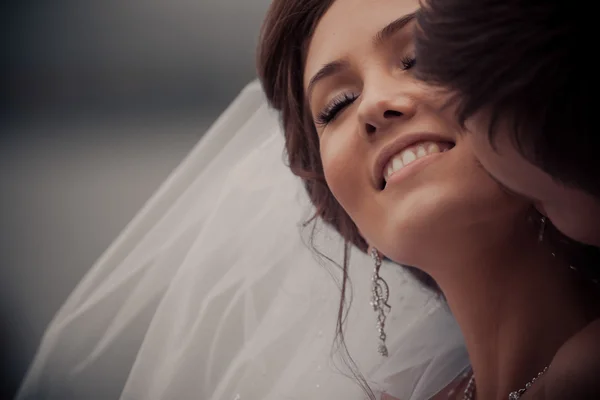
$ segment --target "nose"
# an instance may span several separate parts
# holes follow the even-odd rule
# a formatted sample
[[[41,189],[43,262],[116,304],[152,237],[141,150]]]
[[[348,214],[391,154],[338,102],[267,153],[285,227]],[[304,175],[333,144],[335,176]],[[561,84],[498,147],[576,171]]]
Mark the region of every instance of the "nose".
[[[389,81],[378,86],[367,89],[363,89],[362,99],[358,109],[358,116],[361,127],[360,132],[368,137],[384,131],[396,123],[410,120],[416,113],[417,105],[416,96],[407,90],[403,90],[400,83],[396,81]]]

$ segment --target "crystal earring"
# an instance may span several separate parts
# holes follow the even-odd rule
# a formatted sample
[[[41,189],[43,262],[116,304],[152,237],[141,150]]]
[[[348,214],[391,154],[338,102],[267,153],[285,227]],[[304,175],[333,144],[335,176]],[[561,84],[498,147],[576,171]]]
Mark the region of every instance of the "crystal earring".
[[[382,356],[387,357],[388,355],[388,350],[386,344],[386,335],[384,330],[387,314],[391,310],[391,306],[388,304],[389,294],[389,288],[386,282],[379,274],[380,269],[382,262],[378,251],[374,248],[371,248],[371,255],[375,264],[372,280],[372,299],[371,304],[374,310],[377,314],[377,328],[378,330],[380,343],[378,347],[378,351]]]

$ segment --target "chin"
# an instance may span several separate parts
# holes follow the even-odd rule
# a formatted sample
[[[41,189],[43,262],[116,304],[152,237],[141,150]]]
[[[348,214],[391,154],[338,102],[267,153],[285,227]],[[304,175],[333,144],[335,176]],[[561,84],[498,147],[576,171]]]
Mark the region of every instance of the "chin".
[[[373,242],[373,245],[387,257],[396,263],[409,266],[413,266],[423,270],[428,270],[428,266],[448,254],[451,250],[448,235],[456,236],[458,232],[451,233],[452,229],[447,225],[438,222],[424,223],[424,221],[419,219],[418,215],[414,215],[410,218],[407,218],[396,224],[392,218]]]
[[[508,232],[514,232],[515,226],[526,225],[526,211],[530,209],[529,205],[520,201],[516,201],[497,191],[483,191],[478,193],[475,187],[471,191],[450,193],[426,196],[408,196],[392,210],[378,232],[373,232],[375,241],[370,242],[387,257],[399,264],[413,266],[435,276],[433,269],[454,260],[459,261],[478,248],[488,246],[487,240],[497,241],[499,236],[511,237]],[[470,193],[468,199],[463,193]]]

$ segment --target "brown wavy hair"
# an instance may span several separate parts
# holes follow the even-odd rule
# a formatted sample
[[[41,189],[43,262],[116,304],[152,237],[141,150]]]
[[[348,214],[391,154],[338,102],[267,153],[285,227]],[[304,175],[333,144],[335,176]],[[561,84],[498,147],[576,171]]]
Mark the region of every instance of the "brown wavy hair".
[[[272,106],[280,112],[285,138],[287,158],[291,171],[303,180],[309,196],[316,209],[315,215],[333,227],[349,242],[366,252],[367,245],[354,224],[331,193],[325,181],[320,155],[318,136],[304,95],[303,75],[308,45],[319,20],[332,4],[334,0],[275,0],[270,7],[262,28],[258,51],[258,74],[268,100]]]
[[[344,327],[352,292],[348,287],[348,271],[350,248],[352,244],[366,252],[368,245],[360,234],[356,226],[332,194],[326,183],[320,156],[319,141],[304,93],[303,76],[308,46],[319,21],[335,0],[274,0],[267,13],[260,35],[257,62],[258,75],[270,105],[279,111],[285,138],[285,147],[288,165],[292,172],[302,179],[310,199],[315,208],[314,216],[305,225],[312,223],[311,244],[314,250],[313,240],[318,219],[333,227],[344,238],[344,249],[343,260],[340,266],[342,271],[341,294],[338,310],[335,340],[333,350],[342,349],[341,355],[367,396],[374,400],[375,396],[350,355],[344,341]]]

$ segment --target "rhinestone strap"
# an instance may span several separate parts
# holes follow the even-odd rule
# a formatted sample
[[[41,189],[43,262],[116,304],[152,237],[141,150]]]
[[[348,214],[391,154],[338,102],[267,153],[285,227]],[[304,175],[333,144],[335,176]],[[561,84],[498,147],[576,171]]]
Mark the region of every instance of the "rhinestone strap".
[[[547,371],[548,367],[547,365],[542,371],[538,373],[536,377],[535,377],[525,385],[525,387],[520,389],[516,391],[511,392],[508,396],[508,400],[518,400],[534,383],[538,379]],[[464,393],[463,400],[473,400],[475,392],[475,377],[473,373],[466,387]]]
[[[532,386],[534,382],[538,379],[547,371],[548,367],[546,366],[543,370],[538,373],[536,377],[535,377],[529,382],[525,385],[525,387],[518,390],[510,393],[508,399],[511,400],[517,400]]]
[[[463,400],[473,400],[475,385],[475,381],[474,374],[472,374],[470,379],[469,380],[464,392]]]

